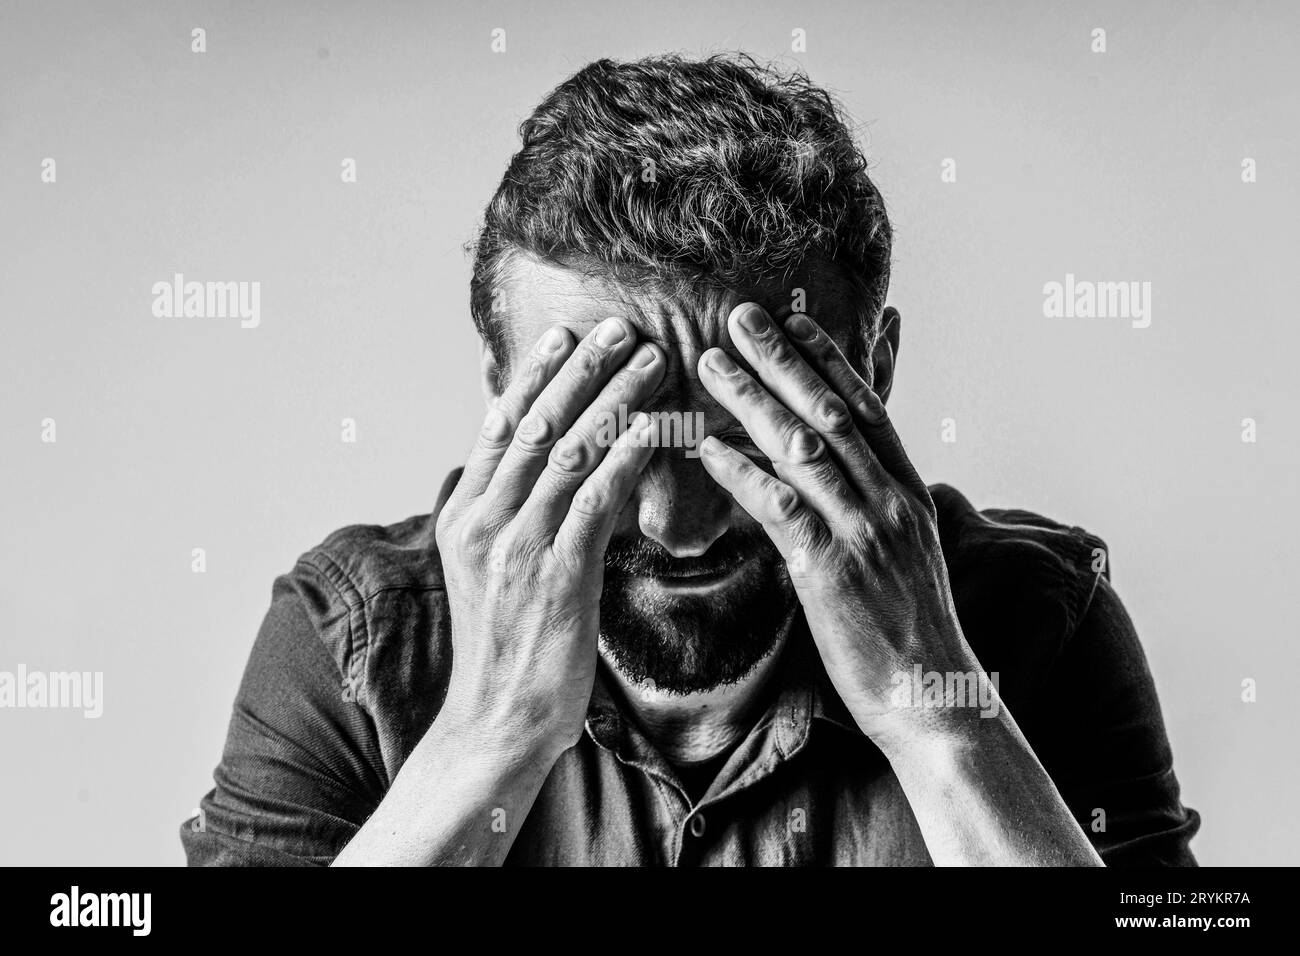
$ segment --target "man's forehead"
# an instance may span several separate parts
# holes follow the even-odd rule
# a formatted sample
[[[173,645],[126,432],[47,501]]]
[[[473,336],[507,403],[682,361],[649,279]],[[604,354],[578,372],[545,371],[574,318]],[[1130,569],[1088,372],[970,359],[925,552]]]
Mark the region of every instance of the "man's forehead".
[[[821,270],[811,270],[788,281],[758,280],[747,288],[729,289],[701,283],[688,286],[678,283],[621,281],[609,275],[543,262],[531,256],[514,255],[502,272],[502,295],[495,297],[509,326],[515,354],[527,349],[552,325],[563,325],[581,336],[609,316],[624,316],[638,331],[641,338],[691,358],[714,346],[734,351],[725,321],[734,306],[747,301],[757,301],[778,321],[796,311],[807,311],[843,346],[857,332],[859,315],[846,284]]]

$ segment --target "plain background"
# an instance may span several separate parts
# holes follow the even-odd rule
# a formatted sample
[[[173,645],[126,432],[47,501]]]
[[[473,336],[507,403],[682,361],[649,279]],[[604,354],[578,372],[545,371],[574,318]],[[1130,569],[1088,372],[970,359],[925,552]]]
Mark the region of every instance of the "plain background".
[[[0,669],[104,671],[105,713],[0,710],[0,863],[180,864],[179,826],[212,784],[234,692],[277,574],[337,526],[389,522],[429,509],[441,478],[462,459],[481,414],[464,245],[517,143],[516,126],[547,90],[593,58],[741,50],[801,67],[840,96],[857,121],[898,232],[893,295],[905,318],[893,417],[926,480],[952,482],[979,506],[1022,506],[1097,532],[1110,544],[1114,581],[1142,635],[1162,701],[1186,802],[1205,816],[1193,849],[1204,864],[1300,863],[1300,831],[1288,819],[1296,794],[1297,554],[1296,325],[1300,14],[1292,3],[1020,4],[693,2],[681,3],[94,3],[6,2],[0,9]],[[262,282],[261,327],[243,330],[236,319],[154,319],[151,285],[178,272],[191,279]],[[1152,322],[1043,318],[1043,285],[1071,272],[1081,279],[1152,282]],[[207,53],[190,52],[191,28],[207,29]],[[43,158],[57,160],[57,184],[40,182]],[[343,158],[356,158],[358,183],[341,183]],[[207,573],[190,572],[194,547],[207,549]],[[41,443],[43,418],[57,420],[57,444]],[[1258,182],[1240,181],[1244,157],[1257,160]],[[356,419],[357,442],[341,442],[341,419]],[[1091,53],[1093,28],[1107,30],[1107,52]],[[941,182],[943,159],[957,161],[957,183]],[[1244,678],[1257,680],[1258,702],[1241,701]],[[957,442],[941,442],[942,419],[956,420]],[[1258,442],[1240,440],[1245,417],[1257,421]],[[806,30],[807,52],[791,53],[793,29]],[[506,29],[506,53],[489,49],[495,27]]]

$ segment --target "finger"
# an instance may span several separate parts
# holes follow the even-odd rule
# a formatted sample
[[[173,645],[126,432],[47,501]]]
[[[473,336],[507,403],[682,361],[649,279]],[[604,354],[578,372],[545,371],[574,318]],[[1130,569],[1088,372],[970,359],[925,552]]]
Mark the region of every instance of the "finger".
[[[562,367],[546,385],[520,421],[483,496],[489,512],[497,515],[514,514],[527,497],[546,463],[553,447],[632,351],[635,341],[633,329],[625,319],[614,317],[603,321],[585,336]]]
[[[887,413],[883,401],[856,371],[830,336],[807,315],[795,314],[786,320],[785,327],[790,340],[810,364],[840,396],[854,415],[861,431],[883,467],[906,489],[933,508],[928,489],[908,457]]]
[[[822,520],[804,505],[795,489],[764,471],[745,455],[713,436],[709,436],[700,444],[701,462],[710,475],[755,521],[759,522],[787,562],[811,553],[821,546],[830,535]]]
[[[732,310],[728,322],[731,338],[743,357],[748,361],[763,384],[779,402],[817,431],[827,442],[842,467],[845,477],[858,493],[869,502],[892,489],[893,480],[877,460],[844,401],[808,363],[761,307],[753,303],[745,303]]]
[[[662,380],[666,367],[660,348],[652,343],[642,343],[562,438],[553,447],[547,462],[527,499],[520,507],[516,521],[530,533],[538,535],[549,542],[568,513],[574,494],[599,465],[628,424],[629,411],[645,403]]]
[[[701,356],[698,370],[701,382],[714,398],[737,419],[757,447],[771,462],[778,477],[795,489],[824,520],[831,521],[857,506],[858,496],[847,484],[821,436],[777,400],[755,379],[741,368],[720,348],[711,348]]]
[[[554,553],[575,570],[593,561],[602,561],[615,525],[655,448],[651,440],[652,420],[643,412],[637,412],[627,429],[572,497],[568,512],[555,535]]]
[[[480,496],[487,487],[502,457],[509,446],[519,422],[537,397],[563,364],[573,349],[573,337],[563,326],[554,326],[545,333],[511,378],[507,387],[488,412],[451,498],[468,501]]]

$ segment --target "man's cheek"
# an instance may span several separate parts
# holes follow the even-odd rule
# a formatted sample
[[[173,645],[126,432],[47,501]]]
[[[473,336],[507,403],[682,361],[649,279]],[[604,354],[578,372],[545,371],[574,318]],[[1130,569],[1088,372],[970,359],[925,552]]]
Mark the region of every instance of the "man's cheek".
[[[734,535],[739,538],[750,547],[756,548],[766,543],[768,539],[761,525],[738,505],[734,505],[730,519],[730,526]]]

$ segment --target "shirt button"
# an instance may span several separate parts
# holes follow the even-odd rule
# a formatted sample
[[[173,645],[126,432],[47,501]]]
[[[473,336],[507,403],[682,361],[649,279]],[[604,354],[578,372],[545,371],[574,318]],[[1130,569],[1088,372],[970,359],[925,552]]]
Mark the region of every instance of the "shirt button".
[[[690,819],[689,828],[691,835],[698,839],[704,835],[706,828],[706,822],[704,816],[700,814],[697,814]]]

